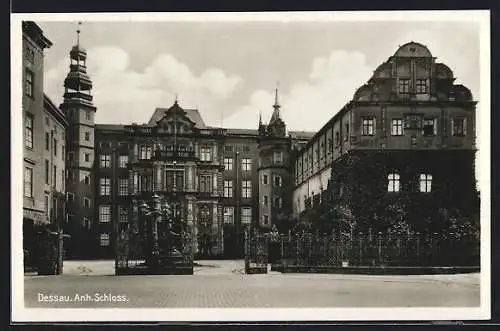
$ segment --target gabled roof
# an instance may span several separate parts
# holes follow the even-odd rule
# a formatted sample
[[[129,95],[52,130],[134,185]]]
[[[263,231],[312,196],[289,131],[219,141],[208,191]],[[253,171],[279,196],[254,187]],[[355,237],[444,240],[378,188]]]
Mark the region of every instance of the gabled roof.
[[[204,129],[207,127],[206,126],[199,112],[199,110],[195,109],[187,109],[181,108],[186,112],[187,118],[188,116],[191,121],[193,121],[198,129]],[[149,126],[155,126],[158,121],[163,117],[168,108],[156,108],[148,123]]]

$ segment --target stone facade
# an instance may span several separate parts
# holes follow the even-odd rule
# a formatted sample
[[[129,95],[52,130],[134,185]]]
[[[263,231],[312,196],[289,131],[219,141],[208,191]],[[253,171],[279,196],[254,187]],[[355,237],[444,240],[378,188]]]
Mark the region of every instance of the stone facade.
[[[407,189],[401,175],[408,167],[419,166],[416,181],[425,180],[429,186],[420,195],[428,195],[449,179],[438,178],[445,174],[434,167],[438,161],[440,167],[453,168],[458,179],[473,182],[474,186],[468,186],[467,192],[460,192],[466,196],[476,196],[470,190],[475,191],[475,173],[469,169],[474,164],[475,148],[475,103],[469,90],[462,85],[455,85],[452,71],[445,65],[437,62],[426,47],[413,41],[400,47],[397,52],[377,68],[368,82],[357,90],[352,100],[334,116],[296,156],[294,168],[296,186],[293,198],[294,205],[293,212],[298,217],[307,210],[319,205],[327,190],[330,180],[334,181],[328,190],[349,190],[349,183],[343,183],[337,172],[336,163],[341,163],[348,159],[350,154],[361,151],[376,152],[390,152],[391,157],[385,159],[385,165],[378,168],[382,173],[369,173],[373,177],[384,177],[383,186],[386,192],[388,183],[394,183],[398,188],[391,188],[396,192]],[[365,152],[361,164],[368,164],[371,159]],[[428,158],[429,152],[435,152],[436,158]],[[420,159],[426,159],[425,163],[415,161]],[[441,190],[441,194],[450,194],[450,192]],[[446,154],[447,158],[437,157]],[[397,157],[398,153],[405,157]],[[457,158],[463,160],[457,163]],[[336,192],[337,197],[342,192]]]
[[[49,97],[44,94],[44,50],[53,44],[43,35],[43,31],[33,22],[25,20],[22,24],[23,89],[22,106],[24,136],[23,147],[23,247],[26,253],[25,264],[33,266],[44,252],[40,250],[39,233],[41,228],[47,227],[55,231],[60,230],[66,219],[65,170],[65,156],[66,150],[65,136],[68,123],[63,112],[53,104]]]

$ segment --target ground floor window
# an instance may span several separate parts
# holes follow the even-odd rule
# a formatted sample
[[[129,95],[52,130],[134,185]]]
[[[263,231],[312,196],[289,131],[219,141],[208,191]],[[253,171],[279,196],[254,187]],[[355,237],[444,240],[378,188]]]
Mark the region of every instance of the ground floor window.
[[[241,223],[244,224],[251,224],[252,216],[252,212],[251,207],[243,207],[241,211]]]
[[[233,224],[234,222],[234,208],[232,207],[224,207],[224,224]]]
[[[388,175],[388,192],[399,192],[400,188],[400,175],[396,173],[392,173]]]
[[[430,174],[421,174],[420,177],[420,192],[431,192],[432,184],[432,175]]]
[[[103,247],[108,247],[110,244],[110,237],[108,233],[101,233],[100,238],[100,246]]]

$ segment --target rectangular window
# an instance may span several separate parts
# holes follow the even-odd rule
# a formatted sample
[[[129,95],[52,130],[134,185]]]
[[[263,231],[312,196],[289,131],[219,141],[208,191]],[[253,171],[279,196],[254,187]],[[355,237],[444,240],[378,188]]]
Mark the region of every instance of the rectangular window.
[[[90,230],[91,226],[91,223],[89,219],[85,217],[83,219],[84,222],[83,223],[84,228]]]
[[[233,170],[233,158],[231,157],[225,157],[224,160],[224,167],[226,171],[230,171]],[[228,147],[227,145],[226,147]]]
[[[264,195],[263,198],[262,203],[264,206],[268,206],[269,204],[269,199],[267,195]]]
[[[110,235],[107,233],[101,233],[100,238],[100,246],[103,247],[108,247],[110,244]]]
[[[452,135],[455,136],[465,136],[466,134],[466,119],[464,118],[453,118],[452,121]]]
[[[200,159],[202,161],[211,161],[211,148],[208,146],[203,146],[202,148],[201,146]]]
[[[89,185],[90,183],[90,177],[87,175],[85,175],[84,178],[84,184]]]
[[[90,162],[90,154],[89,153],[85,153],[84,156],[85,163],[86,162]]]
[[[262,177],[262,184],[267,185],[268,183],[268,175],[264,174]]]
[[[415,83],[416,91],[417,94],[427,94],[428,92],[428,88],[427,79],[416,79]]]
[[[118,210],[119,222],[122,223],[127,223],[128,221],[128,208],[125,206],[118,206]]]
[[[282,208],[282,198],[280,197],[275,197],[274,200],[274,207],[278,208]]]
[[[273,155],[273,160],[275,164],[281,164],[283,161],[283,153],[280,151],[275,151]]]
[[[54,156],[57,156],[57,139],[53,139],[53,152]]]
[[[111,166],[111,155],[107,154],[104,154],[100,155],[100,167],[103,168],[110,168]]]
[[[268,225],[269,223],[269,215],[263,215],[263,223],[264,225]]]
[[[45,132],[45,148],[48,152],[50,149],[50,136],[48,132]]]
[[[200,180],[199,184],[200,188],[200,192],[207,193],[213,192],[212,191],[212,180],[213,176],[211,175],[200,175]]]
[[[432,175],[430,174],[421,174],[420,177],[420,192],[427,192],[425,193],[431,192],[432,184]]]
[[[61,186],[63,192],[65,189],[65,172],[63,169],[61,172],[61,176],[62,182],[61,180],[62,185]]]
[[[25,81],[25,94],[29,97],[33,98],[34,94],[34,75],[32,71],[28,69],[26,69],[26,71],[25,76],[26,74]]]
[[[252,212],[251,207],[242,207],[241,212],[241,223],[244,224],[251,224],[252,220]]]
[[[67,192],[67,200],[70,202],[74,201],[74,194],[70,192]]]
[[[49,179],[50,181],[49,177],[50,169],[49,163],[49,160],[45,159],[45,182],[47,185],[50,184]]]
[[[99,208],[99,222],[102,223],[109,223],[111,220],[111,207],[108,205],[100,205]]]
[[[90,141],[90,133],[89,132],[85,132],[85,141]]]
[[[103,196],[109,196],[111,192],[111,182],[110,178],[100,178],[100,195]]]
[[[25,167],[24,174],[24,196],[27,197],[33,197],[33,169],[31,168]]]
[[[279,187],[283,186],[282,185],[282,177],[278,175],[275,175],[274,178],[274,186]]]
[[[119,158],[119,168],[127,168],[128,159],[128,155],[120,155]]]
[[[251,181],[247,180],[243,180],[245,181],[242,181],[242,197],[245,198],[251,198]]]
[[[224,197],[233,197],[233,181],[231,180],[225,180],[224,183]]]
[[[243,158],[242,161],[242,171],[251,171],[252,159],[250,158]]]
[[[46,195],[44,197],[44,210],[48,218],[50,218],[49,211],[49,197],[50,196]]]
[[[31,114],[26,113],[25,118],[25,133],[24,137],[25,141],[25,147],[32,149],[33,147],[33,134],[34,120],[34,116]]]
[[[234,224],[234,207],[224,207],[223,213],[224,219],[224,224]]]
[[[91,120],[91,114],[90,110],[86,110],[85,113],[85,120]]]
[[[410,79],[399,79],[399,93],[402,94],[409,94]]]
[[[341,132],[337,131],[335,133],[335,145],[338,147],[339,146],[341,141],[340,138],[340,133]]]
[[[230,153],[233,152],[233,146],[225,146],[224,149],[226,153]]]
[[[424,119],[423,124],[423,128],[422,132],[423,136],[435,136],[437,133],[437,120],[435,119]]]
[[[400,175],[396,173],[392,173],[388,175],[388,192],[399,192],[400,190]]]
[[[151,192],[152,190],[152,176],[150,175],[139,175],[140,191],[145,192]]]
[[[362,121],[362,135],[367,136],[369,136],[374,135],[375,131],[374,129],[375,123],[375,122],[374,118],[364,118]]]
[[[139,157],[142,161],[143,160],[151,159],[152,155],[152,146],[148,146],[145,145],[141,146],[140,147],[140,153]]]
[[[120,180],[119,178],[119,195],[122,196],[127,196],[128,194],[128,179],[121,178]]]
[[[35,52],[35,50],[34,49],[30,47],[26,47],[26,59],[29,63],[34,64]]]
[[[65,160],[65,147],[63,144],[61,147],[61,159],[64,160]]]
[[[399,136],[403,135],[403,120],[401,119],[392,119],[391,134],[391,135],[395,136]]]
[[[347,123],[345,124],[344,141],[348,141],[349,139],[349,123]]]
[[[83,199],[84,203],[84,207],[86,208],[90,208],[90,201],[92,201],[88,198],[84,197]]]
[[[52,185],[55,189],[57,182],[57,168],[55,164],[53,167],[53,181]]]

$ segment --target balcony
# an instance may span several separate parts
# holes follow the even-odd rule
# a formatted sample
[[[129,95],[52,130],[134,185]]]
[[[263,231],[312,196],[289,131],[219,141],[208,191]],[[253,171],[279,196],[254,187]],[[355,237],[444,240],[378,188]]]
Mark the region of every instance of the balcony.
[[[177,150],[171,149],[173,150],[157,150],[155,151],[152,159],[155,160],[161,161],[174,160],[197,160],[194,150],[187,150],[175,149]]]

